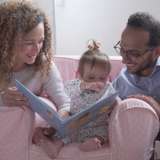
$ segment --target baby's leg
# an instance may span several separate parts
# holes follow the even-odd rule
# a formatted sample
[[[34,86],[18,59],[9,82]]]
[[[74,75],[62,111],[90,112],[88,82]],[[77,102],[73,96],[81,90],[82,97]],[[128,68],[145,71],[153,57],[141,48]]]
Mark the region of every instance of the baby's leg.
[[[39,145],[50,158],[56,158],[58,156],[59,152],[63,146],[64,144],[62,140],[58,139],[56,139],[54,140],[45,136],[44,137],[40,142]]]
[[[96,137],[88,139],[87,140],[79,145],[79,149],[83,151],[87,151],[85,152],[96,150],[102,148],[102,144],[101,140]]]

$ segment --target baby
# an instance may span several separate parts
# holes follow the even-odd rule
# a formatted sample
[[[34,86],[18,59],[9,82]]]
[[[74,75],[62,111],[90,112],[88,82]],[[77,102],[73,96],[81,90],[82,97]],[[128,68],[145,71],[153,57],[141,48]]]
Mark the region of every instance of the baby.
[[[86,108],[93,104],[98,100],[104,95],[108,96],[114,93],[115,91],[111,84],[111,83],[108,82],[108,76],[110,72],[111,68],[111,65],[108,56],[104,53],[100,51],[100,44],[94,40],[90,40],[88,44],[88,50],[80,57],[77,73],[77,79],[69,81],[65,86],[65,90],[67,94],[71,99],[71,111],[70,109],[71,115],[72,115]],[[72,141],[80,142],[79,148],[84,151],[89,151],[97,149],[102,147],[107,141],[107,130],[108,114],[106,113],[96,119],[78,130],[75,135],[71,137]]]
[[[70,107],[71,105],[70,114],[72,115],[85,109],[96,102],[98,100],[104,95],[108,96],[114,93],[115,91],[110,82],[108,82],[108,76],[111,69],[111,65],[108,56],[99,50],[100,44],[92,39],[88,43],[88,48],[86,52],[80,58],[76,75],[77,79],[69,81],[65,85],[65,91],[70,98],[71,102]],[[76,132],[63,139],[57,140],[55,142],[55,136],[53,136],[54,132],[55,132],[53,128],[42,128],[37,132],[43,140],[43,143],[40,144],[51,158],[55,158],[63,144],[74,142],[79,142],[79,146],[80,150],[86,151],[90,151],[98,149],[103,147],[103,145],[107,143],[108,137],[107,130],[108,116],[112,108],[107,112],[103,114],[99,117],[94,120],[83,127],[79,128]]]

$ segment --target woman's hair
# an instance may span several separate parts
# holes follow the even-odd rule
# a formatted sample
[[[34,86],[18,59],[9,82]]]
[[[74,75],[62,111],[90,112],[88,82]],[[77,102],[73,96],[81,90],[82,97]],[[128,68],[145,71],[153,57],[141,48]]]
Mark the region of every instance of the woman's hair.
[[[88,43],[88,50],[84,52],[79,61],[78,69],[78,73],[79,73],[81,77],[83,77],[84,69],[84,65],[86,64],[90,64],[92,68],[98,65],[102,66],[102,67],[106,68],[107,72],[107,74],[109,74],[111,69],[111,66],[110,61],[107,55],[107,54],[104,53],[100,51],[100,43],[94,40],[89,40]]]
[[[49,68],[52,60],[51,41],[51,29],[49,25],[48,21],[45,15],[40,9],[34,8],[34,6],[30,3],[26,1],[9,1],[0,4],[0,74],[1,80],[0,78],[0,83],[1,85],[4,81],[8,83],[10,81],[10,77],[12,73],[15,62],[16,62],[15,55],[12,51],[14,47],[16,38],[19,33],[25,36],[28,33],[33,29],[40,23],[44,23],[44,33],[45,35],[43,45],[41,50],[36,59],[34,64],[33,65],[36,71],[37,70],[41,70],[42,73],[48,73]]]

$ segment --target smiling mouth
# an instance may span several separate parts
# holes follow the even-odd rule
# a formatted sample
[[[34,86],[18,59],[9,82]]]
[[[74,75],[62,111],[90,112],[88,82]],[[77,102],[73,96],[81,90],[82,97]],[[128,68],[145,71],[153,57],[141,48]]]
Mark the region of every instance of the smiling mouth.
[[[134,66],[136,64],[130,63],[126,63],[127,66]]]
[[[133,68],[137,65],[136,64],[130,63],[126,63],[127,68]]]

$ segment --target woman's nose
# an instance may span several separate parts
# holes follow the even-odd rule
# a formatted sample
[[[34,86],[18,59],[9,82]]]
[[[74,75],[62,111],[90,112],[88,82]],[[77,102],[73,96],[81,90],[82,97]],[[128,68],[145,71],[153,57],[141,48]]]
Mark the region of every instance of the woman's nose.
[[[33,50],[36,51],[40,51],[40,47],[41,48],[39,44],[37,43],[33,45]]]

